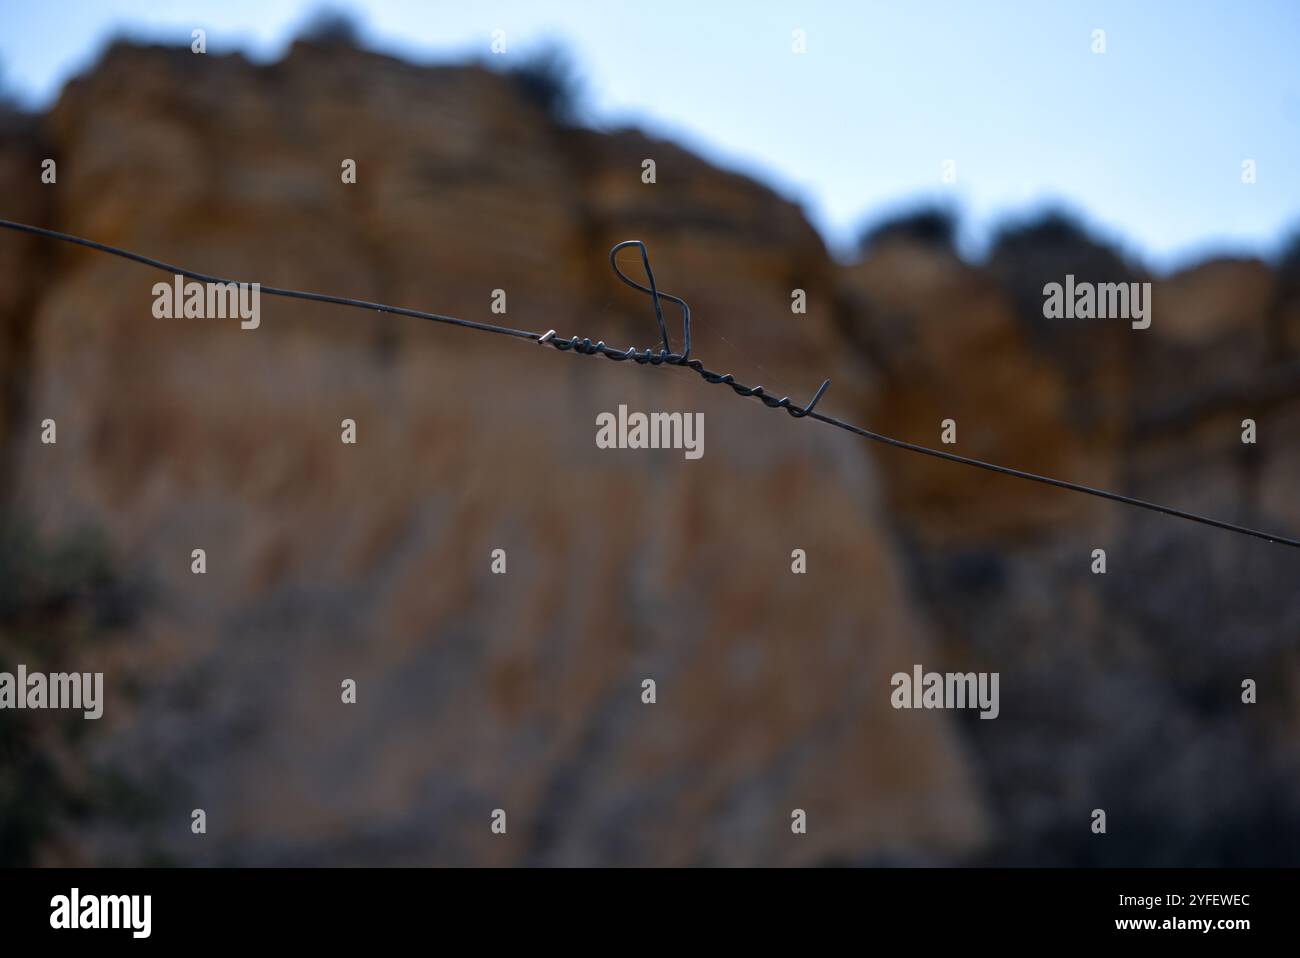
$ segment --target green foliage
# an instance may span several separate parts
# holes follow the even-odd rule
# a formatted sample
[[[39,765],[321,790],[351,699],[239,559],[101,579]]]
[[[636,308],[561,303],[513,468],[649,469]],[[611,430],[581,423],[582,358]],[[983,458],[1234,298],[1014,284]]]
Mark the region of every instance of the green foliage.
[[[66,536],[52,544],[41,541],[27,524],[7,522],[0,525],[0,639],[23,642],[33,630],[39,631],[42,646],[47,646],[56,633],[62,646],[80,637],[93,637],[129,624],[135,618],[141,599],[138,585],[127,582],[114,568],[106,543],[97,531],[86,529]]]
[[[32,669],[76,669],[65,665],[70,653],[133,623],[141,610],[143,590],[119,574],[102,536],[92,530],[82,530],[51,543],[43,541],[25,522],[0,522],[0,671],[13,672],[20,662]],[[113,815],[122,789],[107,791],[79,785],[65,772],[59,758],[76,749],[88,732],[82,715],[64,716],[46,712],[6,711],[0,721],[0,867],[30,865],[42,844],[57,836],[61,823],[95,811]]]

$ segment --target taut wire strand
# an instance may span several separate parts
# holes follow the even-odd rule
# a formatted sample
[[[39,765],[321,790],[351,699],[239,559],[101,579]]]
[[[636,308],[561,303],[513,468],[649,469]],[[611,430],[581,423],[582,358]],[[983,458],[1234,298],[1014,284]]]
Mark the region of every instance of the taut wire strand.
[[[672,365],[692,369],[708,383],[728,385],[739,395],[757,398],[769,407],[784,409],[791,417],[812,419],[882,444],[914,453],[1120,503],[1290,547],[1300,548],[1298,540],[1106,490],[1008,467],[896,439],[814,411],[831,383],[825,380],[805,407],[794,403],[786,396],[779,399],[767,394],[762,386],[746,386],[729,374],[720,374],[706,368],[699,360],[690,358],[691,324],[689,307],[683,299],[658,289],[645,244],[638,239],[617,243],[610,251],[610,264],[621,282],[651,297],[663,348],[657,352],[651,348],[619,350],[583,337],[560,338],[553,329],[540,333],[333,295],[264,286],[259,291],[268,295],[333,304],[420,319],[533,341],[566,352],[602,356],[617,362],[631,360],[640,365]],[[179,267],[117,247],[44,228],[0,219],[0,227],[77,245],[120,257],[163,271],[207,283],[241,283]],[[660,300],[667,300],[679,306],[683,315],[683,352],[673,353]],[[638,247],[649,285],[644,285],[626,276],[616,261],[617,252],[632,245]]]

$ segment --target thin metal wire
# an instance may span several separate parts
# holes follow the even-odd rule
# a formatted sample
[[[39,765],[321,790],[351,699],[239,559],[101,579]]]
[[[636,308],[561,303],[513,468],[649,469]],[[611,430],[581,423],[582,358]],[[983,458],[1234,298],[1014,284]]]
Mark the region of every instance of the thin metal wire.
[[[757,398],[769,407],[783,409],[794,418],[809,418],[895,448],[1120,503],[1298,549],[1300,540],[1274,534],[1118,493],[992,463],[896,439],[814,411],[831,384],[825,380],[805,407],[792,402],[788,396],[777,398],[765,392],[762,386],[746,386],[730,375],[710,371],[699,360],[691,358],[691,320],[689,307],[683,299],[658,289],[645,244],[638,239],[616,243],[610,253],[610,263],[621,282],[651,297],[663,346],[658,352],[651,348],[619,350],[583,337],[560,338],[553,329],[540,333],[344,297],[265,286],[259,287],[263,294],[333,304],[410,317],[529,340],[566,352],[603,356],[615,362],[632,361],[640,365],[672,365],[692,369],[708,383],[728,385],[739,395]],[[205,283],[239,283],[169,264],[134,252],[52,230],[0,219],[0,227],[75,244]],[[673,352],[660,300],[667,300],[680,307],[683,317],[683,352]],[[616,260],[617,252],[633,245],[639,249],[649,285],[644,285],[625,275]]]

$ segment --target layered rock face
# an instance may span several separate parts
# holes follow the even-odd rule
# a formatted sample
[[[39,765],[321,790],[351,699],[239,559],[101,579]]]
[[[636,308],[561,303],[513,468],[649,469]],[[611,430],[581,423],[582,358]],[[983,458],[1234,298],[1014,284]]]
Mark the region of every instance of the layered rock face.
[[[1287,548],[1020,481],[881,454],[881,464],[911,575],[945,651],[956,661],[1000,663],[1005,702],[998,722],[970,722],[967,732],[990,793],[994,837],[980,861],[1061,864],[1294,864],[1300,853],[1293,823],[1300,805],[1300,774],[1294,742],[1299,605],[1289,584],[1300,571],[1300,555]],[[1098,281],[1152,281],[1152,325],[1137,331],[1126,321],[1051,322],[1041,316],[1042,286],[1099,257],[1097,248],[1043,233],[1029,256],[995,257],[988,271],[973,270],[923,243],[887,242],[846,274],[855,301],[854,336],[875,345],[886,372],[871,414],[879,431],[936,445],[941,418],[957,421],[958,453],[1117,490],[1136,497],[1291,536],[1300,524],[1294,494],[1300,461],[1291,447],[1300,408],[1300,369],[1295,362],[1296,302],[1288,278],[1255,261],[1215,260],[1163,280],[1132,274],[1117,261],[1103,266]],[[1105,842],[1077,826],[1096,807],[1109,813]],[[1258,689],[1255,705],[1241,701],[1246,679]],[[1243,443],[1247,419],[1254,421],[1257,442]]]
[[[101,726],[66,749],[72,765],[119,778],[138,816],[107,798],[40,847],[41,860],[281,863],[573,864],[797,863],[964,855],[985,840],[983,809],[960,742],[946,717],[898,714],[888,706],[888,675],[923,656],[929,634],[902,578],[865,449],[678,370],[619,364],[431,324],[263,297],[260,328],[242,331],[233,321],[153,318],[151,287],[165,275],[75,249],[59,249],[44,272],[7,274],[31,287],[31,370],[23,424],[8,439],[21,466],[13,511],[36,520],[49,541],[88,525],[103,530],[115,562],[144,583],[137,621],[69,658],[105,669],[111,695]],[[473,319],[645,346],[657,338],[650,304],[608,271],[608,246],[627,237],[647,240],[662,285],[693,304],[698,354],[757,382],[811,392],[827,370],[835,273],[800,211],[763,188],[637,133],[600,134],[560,129],[506,78],[481,69],[422,69],[361,52],[300,45],[273,67],[157,49],[115,48],[89,76],[72,84],[43,124],[59,173],[48,223],[215,274],[425,308]],[[596,417],[623,404],[633,410],[703,412],[705,456],[689,462],[682,452],[597,449]],[[817,307],[798,317],[789,308],[795,279]],[[57,420],[58,444],[40,445],[33,422]],[[795,807],[817,824],[804,836],[790,831]],[[191,809],[206,810],[208,834],[190,834]],[[657,159],[658,183],[641,182],[642,158]],[[807,554],[811,574],[791,574],[794,549]],[[206,549],[207,574],[191,573],[192,549]],[[357,422],[357,444],[340,442],[342,420]],[[341,703],[343,680],[357,681],[356,705]],[[490,572],[494,549],[506,550],[506,575]],[[343,160],[356,160],[357,184],[340,181]],[[508,814],[504,837],[489,829],[496,808]],[[496,289],[505,290],[506,314],[490,312]],[[656,682],[655,704],[643,703],[643,680]]]
[[[9,776],[14,807],[37,766],[53,797],[8,854],[44,863],[341,864],[757,864],[1297,860],[1295,847],[1250,837],[1297,810],[1294,557],[1274,547],[882,448],[767,408],[679,369],[620,364],[429,323],[263,296],[259,329],[226,320],[155,319],[152,286],[167,277],[132,263],[6,234],[0,237],[0,310],[6,330],[8,513],[51,564],[91,529],[104,557],[87,588],[66,588],[42,565],[19,596],[61,596],[6,617],[3,659],[106,672],[105,719],[67,735],[45,715],[28,719],[28,764]],[[713,368],[802,402],[830,375],[825,411],[934,446],[944,417],[958,421],[956,451],[1283,529],[1300,527],[1292,496],[1296,316],[1286,285],[1263,263],[1215,263],[1157,284],[1152,329],[1039,329],[1018,309],[1016,263],[980,270],[920,244],[891,243],[849,268],[834,263],[798,208],[755,183],[633,130],[603,133],[560,126],[505,76],[478,68],[421,68],[346,47],[299,44],[272,66],[156,48],[116,46],[43,117],[2,140],[6,216],[115,244],[205,272],[644,348],[658,337],[649,303],[608,271],[608,247],[628,237],[647,241],[660,285],[692,304],[696,355]],[[890,676],[913,667],[1001,671],[1001,716],[891,708]],[[705,454],[596,448],[596,417],[618,410],[703,412]],[[1243,454],[1238,420],[1255,415],[1260,451]],[[1089,813],[1109,811],[1108,845],[1090,835]],[[41,157],[58,160],[58,184],[39,184]],[[1259,682],[1259,705],[1240,704],[1245,677]],[[1107,575],[1090,573],[1092,549],[1107,549]],[[42,420],[57,421],[58,443],[40,443]],[[791,290],[805,290],[808,313],[791,313]],[[194,808],[207,812],[207,834],[190,832]],[[792,810],[807,812],[807,835],[791,832]],[[491,831],[493,810],[507,812],[506,835]]]

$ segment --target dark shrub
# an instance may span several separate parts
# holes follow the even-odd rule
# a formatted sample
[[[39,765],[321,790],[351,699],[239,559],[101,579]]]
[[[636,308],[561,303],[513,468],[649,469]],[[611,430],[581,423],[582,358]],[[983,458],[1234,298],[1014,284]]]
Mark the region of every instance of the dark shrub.
[[[951,210],[937,206],[927,206],[889,217],[863,230],[858,243],[859,250],[865,253],[885,242],[900,240],[924,246],[950,250],[954,247],[957,229],[957,218]]]
[[[1088,282],[1096,284],[1139,281],[1138,271],[1128,264],[1119,251],[1095,238],[1079,223],[1067,214],[1053,210],[1029,220],[1003,226],[994,237],[988,266],[1011,296],[1019,316],[1034,329],[1044,330],[1048,322],[1043,315],[1044,297],[1043,288],[1048,283],[1064,283],[1067,274],[1073,274],[1076,283]],[[1059,328],[1069,321],[1052,320],[1053,328]]]
[[[298,39],[321,46],[344,46],[359,47],[361,43],[361,30],[358,22],[352,14],[340,9],[329,7],[323,7],[314,12],[300,33]]]
[[[509,70],[508,75],[525,99],[537,106],[558,123],[569,124],[576,122],[581,96],[581,85],[572,59],[565,49],[557,44],[547,44],[531,54],[519,65]]]

